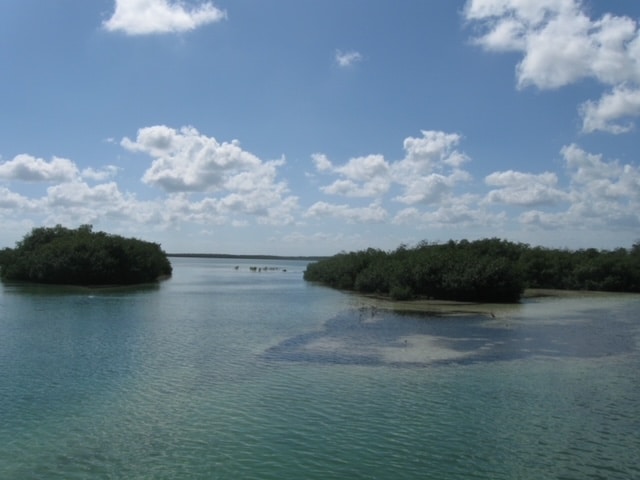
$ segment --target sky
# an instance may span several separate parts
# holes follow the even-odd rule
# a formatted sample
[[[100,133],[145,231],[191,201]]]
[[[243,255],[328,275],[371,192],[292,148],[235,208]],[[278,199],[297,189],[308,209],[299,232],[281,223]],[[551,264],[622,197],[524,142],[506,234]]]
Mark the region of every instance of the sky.
[[[392,250],[401,245],[494,237],[548,248],[628,248],[640,239],[640,5],[636,0],[192,0],[2,0],[0,12],[0,248],[11,247],[34,227],[91,224],[95,230],[158,242],[166,252],[295,255],[326,255],[369,248]]]

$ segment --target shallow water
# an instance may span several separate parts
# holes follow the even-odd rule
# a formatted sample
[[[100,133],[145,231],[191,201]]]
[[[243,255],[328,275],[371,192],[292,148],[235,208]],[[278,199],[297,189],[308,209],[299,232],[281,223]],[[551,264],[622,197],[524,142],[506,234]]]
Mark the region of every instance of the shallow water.
[[[451,317],[398,314],[375,308],[357,297],[303,282],[301,262],[173,259],[174,277],[156,287],[91,291],[80,289],[3,285],[0,296],[0,479],[104,478],[383,479],[640,478],[640,386],[636,379],[640,364],[640,295],[535,300],[497,313],[496,318],[472,313]],[[279,269],[251,272],[248,266],[271,266]]]

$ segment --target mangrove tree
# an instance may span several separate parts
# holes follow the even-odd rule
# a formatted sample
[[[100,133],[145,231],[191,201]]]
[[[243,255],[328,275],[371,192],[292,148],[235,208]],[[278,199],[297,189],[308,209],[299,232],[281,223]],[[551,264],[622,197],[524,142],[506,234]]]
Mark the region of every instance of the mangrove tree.
[[[83,225],[76,229],[71,229],[58,225],[50,228],[44,227],[35,228],[16,244],[15,248],[6,248],[0,251],[0,276],[3,280],[22,281],[53,284],[82,285],[127,285],[152,282],[162,277],[171,275],[172,267],[165,253],[158,244],[137,239],[108,234],[104,232],[94,232],[91,225]]]

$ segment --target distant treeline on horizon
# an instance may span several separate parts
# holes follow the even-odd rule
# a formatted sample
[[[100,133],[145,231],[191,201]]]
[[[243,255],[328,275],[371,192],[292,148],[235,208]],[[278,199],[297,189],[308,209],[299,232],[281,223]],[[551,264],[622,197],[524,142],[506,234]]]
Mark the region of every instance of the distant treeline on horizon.
[[[266,260],[292,260],[315,261],[327,258],[327,256],[289,256],[267,255],[255,255],[257,254],[249,255],[228,254],[210,253],[212,254],[204,253],[168,253],[167,256],[170,257],[197,258],[207,258],[230,259]]]

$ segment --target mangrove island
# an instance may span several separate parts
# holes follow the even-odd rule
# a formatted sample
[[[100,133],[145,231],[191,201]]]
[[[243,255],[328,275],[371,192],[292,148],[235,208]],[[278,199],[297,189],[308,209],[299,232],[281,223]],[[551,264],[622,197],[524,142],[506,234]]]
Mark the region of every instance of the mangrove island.
[[[492,238],[474,241],[463,240],[437,244],[422,242],[412,249],[403,244],[394,251],[388,252],[372,248],[362,251],[338,254],[308,265],[304,275],[305,280],[321,283],[334,288],[389,297],[394,300],[407,300],[419,298],[476,302],[503,303],[518,302],[525,289],[584,290],[618,292],[640,292],[640,241],[630,249],[598,250],[593,248],[580,250],[551,249]]]
[[[58,225],[51,228],[43,227],[35,228],[16,244],[15,249],[7,248],[0,250],[0,279],[8,281],[21,281],[52,284],[90,286],[127,285],[154,282],[161,278],[171,276],[172,267],[165,253],[158,244],[137,239],[108,234],[104,232],[93,232],[91,225],[83,225],[74,230]]]

